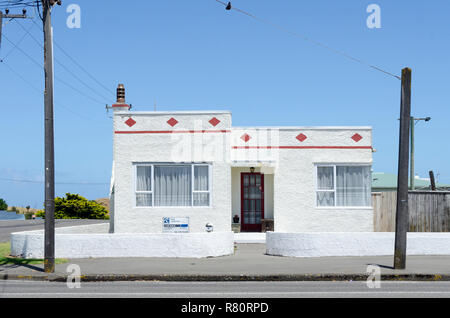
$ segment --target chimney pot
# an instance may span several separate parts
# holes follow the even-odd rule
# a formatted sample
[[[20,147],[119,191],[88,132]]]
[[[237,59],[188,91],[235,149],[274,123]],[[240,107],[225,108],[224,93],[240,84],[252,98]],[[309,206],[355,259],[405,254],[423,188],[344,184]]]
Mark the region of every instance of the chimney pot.
[[[117,95],[116,93],[117,99],[116,103],[125,103],[125,89],[123,84],[119,84],[117,88]]]
[[[115,112],[116,111],[126,111],[130,109],[130,105],[126,104],[125,99],[125,88],[123,84],[119,84],[117,88],[116,99],[116,100],[115,104],[111,105]]]

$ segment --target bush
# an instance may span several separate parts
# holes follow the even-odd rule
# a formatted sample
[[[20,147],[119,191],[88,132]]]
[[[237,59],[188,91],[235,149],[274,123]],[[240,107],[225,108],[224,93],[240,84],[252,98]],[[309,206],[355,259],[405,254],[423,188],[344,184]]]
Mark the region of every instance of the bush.
[[[55,200],[55,219],[109,219],[108,212],[106,208],[99,204],[94,201],[90,201],[83,197],[77,194],[66,193],[66,198],[56,197]],[[45,218],[45,210],[40,210],[35,216]]]
[[[4,199],[0,198],[0,211],[4,210],[6,211],[8,207],[8,206]]]

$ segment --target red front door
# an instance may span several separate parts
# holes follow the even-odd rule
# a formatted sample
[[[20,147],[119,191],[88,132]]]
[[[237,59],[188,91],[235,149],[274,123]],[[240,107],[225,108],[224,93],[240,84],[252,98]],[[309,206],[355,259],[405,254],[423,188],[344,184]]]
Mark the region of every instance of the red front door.
[[[260,173],[241,173],[241,231],[254,232],[261,232],[262,229],[260,220],[264,218],[264,175]]]

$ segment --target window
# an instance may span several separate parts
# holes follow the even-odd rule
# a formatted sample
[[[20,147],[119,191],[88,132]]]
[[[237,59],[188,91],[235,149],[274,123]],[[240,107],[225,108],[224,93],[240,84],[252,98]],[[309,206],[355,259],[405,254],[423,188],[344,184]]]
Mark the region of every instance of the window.
[[[209,174],[210,166],[206,164],[188,164],[184,165],[176,164],[136,164],[136,166],[135,203],[136,207],[149,207],[153,206],[158,207],[209,206],[210,204],[210,181]]]
[[[371,205],[371,177],[370,166],[356,165],[352,166],[342,165],[321,165],[317,166],[316,191],[316,201],[318,207],[363,207]]]
[[[151,174],[152,166],[137,166],[136,169],[136,206],[152,206],[152,177],[151,179],[152,173]]]
[[[209,206],[209,166],[203,166],[195,165],[194,168],[194,181],[193,198],[194,206]]]

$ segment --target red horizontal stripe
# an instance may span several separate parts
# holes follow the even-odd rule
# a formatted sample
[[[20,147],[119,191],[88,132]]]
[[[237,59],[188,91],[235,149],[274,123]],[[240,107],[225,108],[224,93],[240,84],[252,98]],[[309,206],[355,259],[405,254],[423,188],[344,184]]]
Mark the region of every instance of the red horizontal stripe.
[[[372,147],[370,146],[234,146],[231,148],[236,149],[372,149]]]
[[[181,133],[227,133],[232,132],[229,130],[168,130],[164,131],[115,131],[116,134],[162,134]]]

